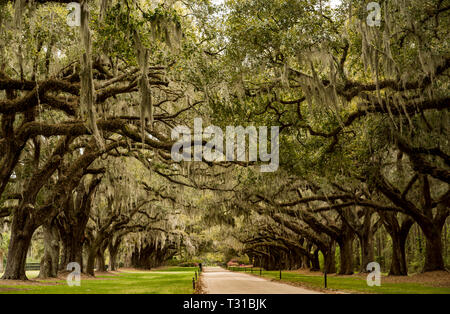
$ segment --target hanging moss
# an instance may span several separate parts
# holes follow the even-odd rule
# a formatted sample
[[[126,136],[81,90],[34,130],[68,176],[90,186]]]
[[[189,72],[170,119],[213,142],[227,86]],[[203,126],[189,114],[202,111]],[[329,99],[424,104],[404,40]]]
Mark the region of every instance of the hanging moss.
[[[103,21],[105,17],[106,13],[110,7],[112,1],[110,0],[101,0],[100,11],[100,21]]]
[[[82,45],[81,61],[80,84],[81,82],[80,99],[80,104],[82,116],[83,118],[87,118],[87,126],[94,136],[98,146],[103,149],[104,143],[96,124],[95,99],[96,98],[93,80],[92,60],[91,35],[89,27],[89,9],[87,1],[81,1],[81,18],[80,33]]]
[[[151,88],[149,83],[148,76],[148,62],[149,54],[148,49],[144,47],[141,41],[139,34],[135,30],[134,35],[134,41],[138,64],[140,69],[141,75],[139,82],[139,89],[141,98],[140,107],[141,131],[142,141],[145,142],[145,133],[146,119],[148,119],[150,129],[154,128],[153,127],[153,105]]]
[[[22,23],[22,18],[26,5],[27,0],[16,0],[14,9],[15,9],[14,19],[15,25],[18,28],[20,28]]]

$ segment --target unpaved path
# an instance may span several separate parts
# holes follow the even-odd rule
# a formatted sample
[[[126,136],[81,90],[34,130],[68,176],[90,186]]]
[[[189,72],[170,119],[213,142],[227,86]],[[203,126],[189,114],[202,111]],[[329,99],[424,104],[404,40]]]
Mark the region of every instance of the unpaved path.
[[[275,282],[254,276],[242,273],[228,271],[219,267],[205,267],[202,276],[203,289],[209,294],[318,294],[319,292],[289,285]]]

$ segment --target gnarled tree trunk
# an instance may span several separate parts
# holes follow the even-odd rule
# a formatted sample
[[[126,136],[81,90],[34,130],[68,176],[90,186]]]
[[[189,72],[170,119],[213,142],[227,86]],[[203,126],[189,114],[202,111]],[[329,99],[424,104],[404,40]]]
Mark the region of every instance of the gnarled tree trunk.
[[[41,260],[39,278],[56,278],[58,273],[59,256],[60,254],[59,236],[58,231],[53,220],[52,222],[44,224],[43,228],[44,240],[44,255]]]
[[[324,272],[328,273],[326,274],[331,274],[336,273],[336,269],[335,250],[335,243],[333,243],[332,245],[331,243],[329,250],[326,252],[322,252],[324,257]]]
[[[413,219],[409,217],[405,217],[400,226],[397,218],[397,214],[393,213],[380,213],[380,215],[383,219],[385,227],[390,236],[392,240],[392,259],[389,274],[391,276],[407,276],[408,272],[406,260],[406,242],[408,234],[411,228],[414,223]]]
[[[369,232],[365,233],[363,233],[359,236],[358,237],[360,242],[361,252],[361,257],[360,272],[364,273],[368,272],[367,267],[368,264],[375,261],[374,255],[373,234],[371,230]]]
[[[109,270],[111,271],[115,271],[117,270],[119,265],[118,266],[117,259],[118,255],[118,251],[114,252],[111,252],[109,249],[110,257]]]
[[[60,270],[65,270],[68,264],[74,262],[78,263],[82,269],[79,271],[83,272],[84,268],[83,267],[83,251],[82,253],[83,246],[82,239],[75,236],[71,236],[66,234],[62,236],[62,252],[61,261],[59,267]]]
[[[405,251],[405,242],[402,243],[402,241],[399,236],[396,236],[392,237],[392,248],[393,250],[392,255],[392,259],[389,274],[391,276],[407,276],[408,271],[407,269]]]
[[[29,211],[27,207],[21,207],[14,213],[11,229],[11,234],[5,272],[2,279],[23,280],[27,280],[25,269],[27,253],[30,246],[32,237],[36,227],[30,222]]]
[[[340,268],[338,274],[341,275],[350,275],[354,273],[353,249],[353,245],[354,235],[350,228],[346,228],[346,229],[337,241],[339,245],[340,249]]]
[[[119,248],[122,241],[122,239],[119,235],[116,239],[114,239],[109,243],[108,248],[109,253],[110,257],[109,270],[112,271],[116,271],[118,267],[117,263],[117,259],[119,251]]]
[[[86,274],[93,276],[95,276],[95,263],[98,251],[98,246],[91,246],[88,250],[88,255],[86,267]]]
[[[98,250],[96,258],[97,264],[97,271],[102,272],[106,270],[105,262],[104,251],[100,250]]]
[[[93,197],[97,187],[101,183],[101,178],[95,178],[90,184],[87,193],[85,190],[84,184],[79,184],[77,191],[77,196],[74,203],[72,195],[69,197],[64,207],[64,215],[58,218],[58,225],[63,245],[63,256],[61,260],[60,269],[65,269],[69,263],[74,262],[79,264],[82,272],[84,271],[83,260],[83,244],[85,240],[85,231],[89,218]]]
[[[440,228],[432,228],[426,231],[426,233],[424,229],[424,233],[426,237],[425,263],[423,268],[423,272],[441,270],[445,270],[445,266],[443,258],[442,249],[442,227]]]
[[[311,271],[320,271],[319,253],[319,249],[315,249],[313,253],[312,266]]]

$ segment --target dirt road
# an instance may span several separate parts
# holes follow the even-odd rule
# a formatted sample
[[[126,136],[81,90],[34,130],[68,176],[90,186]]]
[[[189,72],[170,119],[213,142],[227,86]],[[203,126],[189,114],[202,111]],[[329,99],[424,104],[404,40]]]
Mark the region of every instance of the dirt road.
[[[286,284],[274,282],[261,278],[247,274],[236,272],[231,272],[219,267],[205,267],[202,275],[202,279],[206,293],[211,294],[318,294],[319,292],[298,287],[291,286]]]

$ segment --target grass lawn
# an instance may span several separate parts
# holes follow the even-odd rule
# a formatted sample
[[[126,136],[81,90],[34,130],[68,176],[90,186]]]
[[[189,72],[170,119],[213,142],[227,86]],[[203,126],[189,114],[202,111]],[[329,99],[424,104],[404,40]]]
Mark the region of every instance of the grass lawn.
[[[368,287],[365,277],[353,276],[344,276],[329,275],[327,278],[328,288],[335,290],[339,290],[350,292],[352,292],[386,294],[450,294],[450,286],[446,287],[436,287],[423,283],[414,283],[410,282],[404,283],[390,283],[384,282],[382,277],[380,288],[376,286]],[[282,271],[282,281],[302,284],[302,286],[314,288],[324,288],[324,280],[323,276],[317,275],[304,275],[297,272],[289,271]],[[279,271],[263,271],[262,276],[269,279],[279,280]],[[253,272],[254,275],[259,275],[259,269],[254,267]],[[247,269],[247,273],[249,273],[249,269]]]
[[[193,267],[189,268],[172,267],[150,271],[130,271],[122,272],[114,276],[97,276],[97,279],[82,279],[80,288],[75,286],[71,287],[63,280],[43,281],[44,282],[58,282],[58,285],[9,285],[0,281],[0,294],[189,294],[193,293],[192,284],[192,279],[197,268]],[[37,272],[26,272],[30,279],[37,276]]]

